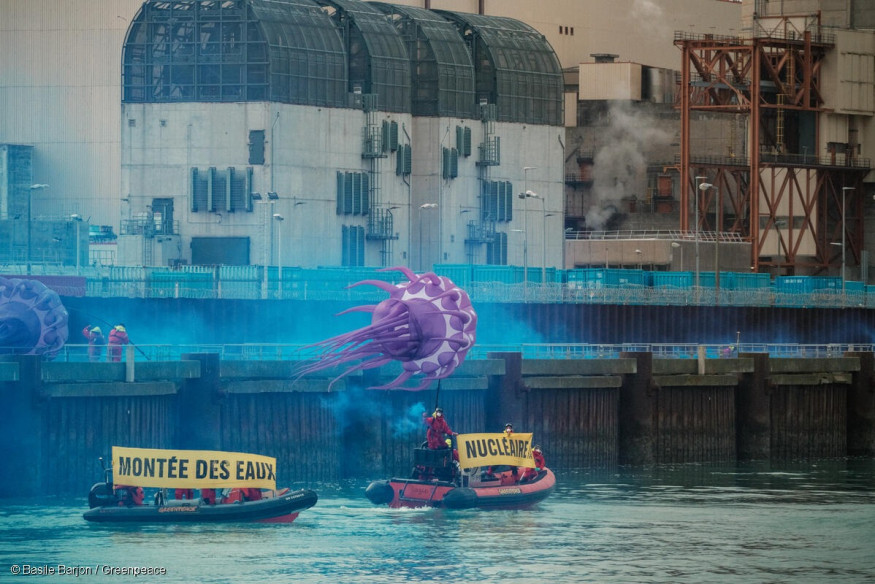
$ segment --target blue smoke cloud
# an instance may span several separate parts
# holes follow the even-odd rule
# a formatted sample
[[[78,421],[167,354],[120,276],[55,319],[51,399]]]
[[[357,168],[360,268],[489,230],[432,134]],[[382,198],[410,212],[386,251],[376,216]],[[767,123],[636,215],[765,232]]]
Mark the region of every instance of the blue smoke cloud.
[[[385,420],[394,438],[402,438],[415,436],[417,432],[424,432],[424,427],[422,415],[426,410],[424,403],[418,402],[409,406],[402,413],[394,412],[391,404],[381,400],[383,392],[368,390],[361,386],[352,386],[346,391],[333,393],[329,396],[320,398],[323,407],[330,411],[336,422],[339,431],[343,432],[356,424],[372,424],[377,420]]]
[[[408,407],[404,413],[393,420],[390,426],[394,438],[401,438],[413,435],[418,431],[423,429],[422,415],[425,411],[425,406],[422,402],[418,402]]]

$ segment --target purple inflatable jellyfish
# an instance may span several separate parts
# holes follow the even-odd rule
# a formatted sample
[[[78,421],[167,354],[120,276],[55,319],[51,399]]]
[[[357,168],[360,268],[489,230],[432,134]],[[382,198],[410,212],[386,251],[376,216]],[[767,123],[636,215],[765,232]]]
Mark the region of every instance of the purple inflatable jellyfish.
[[[57,293],[35,280],[8,279],[0,277],[0,353],[31,354],[53,358],[65,343],[68,337],[68,315]]]
[[[389,292],[389,297],[376,305],[356,307],[340,313],[359,311],[372,313],[371,325],[310,345],[321,350],[318,361],[304,367],[299,373],[302,375],[359,360],[331,383],[355,371],[376,368],[392,361],[402,362],[403,372],[391,382],[371,389],[402,389],[414,391],[425,389],[432,381],[447,377],[459,366],[474,343],[477,318],[467,293],[447,278],[431,273],[417,275],[403,266],[384,269],[400,271],[407,277],[408,282],[396,285],[382,281],[366,280],[352,285],[372,285]],[[416,374],[424,377],[417,385],[411,387],[402,385]]]

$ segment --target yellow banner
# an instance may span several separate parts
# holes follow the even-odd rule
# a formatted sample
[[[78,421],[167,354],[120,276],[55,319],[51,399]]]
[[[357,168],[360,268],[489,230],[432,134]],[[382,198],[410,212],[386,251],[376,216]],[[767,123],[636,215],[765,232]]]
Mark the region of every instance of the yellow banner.
[[[531,452],[532,433],[513,433],[509,435],[502,433],[484,433],[482,434],[461,434],[457,436],[457,441],[460,467],[465,468],[470,468],[482,466],[509,465],[513,466],[534,468],[535,464]]]
[[[112,467],[115,485],[166,488],[215,488],[238,487],[275,489],[276,473],[276,458],[252,454],[214,451],[149,449],[129,448],[112,446]]]

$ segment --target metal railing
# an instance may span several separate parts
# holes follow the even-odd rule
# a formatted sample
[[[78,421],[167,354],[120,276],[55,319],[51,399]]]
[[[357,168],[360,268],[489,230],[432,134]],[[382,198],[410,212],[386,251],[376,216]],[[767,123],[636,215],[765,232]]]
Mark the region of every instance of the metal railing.
[[[192,267],[179,271],[162,268],[85,266],[78,271],[71,267],[40,264],[33,267],[33,276],[78,275],[83,279],[66,285],[62,279],[55,279],[50,286],[63,296],[81,296],[84,279],[84,295],[90,297],[223,299],[316,300],[364,303],[380,302],[386,298],[386,293],[372,286],[348,287],[352,283],[376,277],[393,277],[367,270],[342,274],[329,270],[329,276],[317,269],[285,268],[282,281],[278,278],[276,268],[269,268],[266,279],[262,266],[210,267]],[[528,281],[509,283],[498,281],[465,281],[449,276],[467,291],[473,302],[518,303],[565,303],[631,305],[664,305],[789,307],[800,308],[875,308],[875,289],[869,286],[859,289],[828,288],[802,292],[781,291],[774,286],[748,288],[714,287],[711,282],[700,287],[629,284],[617,285],[595,281],[540,282],[530,277]],[[5,267],[0,263],[0,269],[8,274],[24,273],[23,265]],[[682,240],[690,235],[666,230],[665,235]],[[393,272],[396,282],[402,277]],[[441,266],[435,266],[439,274]]]
[[[875,344],[858,343],[802,344],[780,343],[664,343],[588,344],[584,343],[520,343],[474,345],[467,355],[467,359],[484,360],[493,352],[518,352],[526,359],[617,359],[624,353],[652,353],[655,359],[697,359],[700,353],[707,358],[737,358],[740,354],[755,353],[767,354],[774,358],[836,358],[850,352],[875,352]],[[132,347],[135,361],[176,361],[190,353],[216,353],[222,361],[306,361],[318,358],[318,350],[302,344],[248,343],[244,344],[170,344],[136,345]],[[89,362],[88,344],[66,344],[54,358],[54,362]],[[107,352],[102,351],[100,362],[110,361]],[[0,352],[7,353],[15,351],[0,348]]]
[[[628,230],[606,231],[565,231],[565,240],[627,241],[633,240],[695,241],[697,232],[671,229],[665,230]],[[701,231],[697,234],[699,240],[704,242],[717,240],[728,243],[741,243],[747,240],[741,234],[734,232]]]

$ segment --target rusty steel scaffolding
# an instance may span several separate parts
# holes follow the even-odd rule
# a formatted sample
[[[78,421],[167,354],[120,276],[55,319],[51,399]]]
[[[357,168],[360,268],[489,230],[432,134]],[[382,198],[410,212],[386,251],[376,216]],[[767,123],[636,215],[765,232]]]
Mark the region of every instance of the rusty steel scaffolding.
[[[681,186],[681,230],[691,230],[691,217],[698,209],[696,224],[699,231],[735,232],[751,242],[752,270],[812,274],[834,273],[843,263],[841,246],[847,245],[847,266],[859,265],[863,244],[863,179],[870,167],[869,161],[856,156],[857,144],[830,143],[824,149],[819,138],[820,117],[826,110],[821,88],[824,59],[835,44],[834,36],[821,31],[819,15],[800,18],[783,18],[779,26],[750,38],[676,33],[675,43],[683,52],[678,102],[681,115],[681,149],[678,169]],[[691,125],[703,117],[714,119],[724,115],[731,116],[732,128],[743,127],[738,140],[730,131],[724,154],[704,156],[691,151]]]

